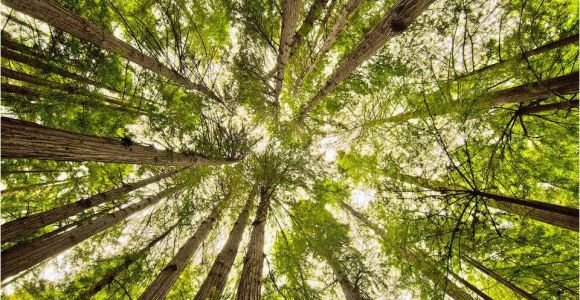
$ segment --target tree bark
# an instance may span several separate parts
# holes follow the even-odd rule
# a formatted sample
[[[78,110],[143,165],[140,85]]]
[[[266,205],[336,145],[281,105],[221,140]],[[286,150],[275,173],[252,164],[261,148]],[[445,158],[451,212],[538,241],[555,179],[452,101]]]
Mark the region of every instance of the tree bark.
[[[278,56],[276,70],[274,94],[274,101],[277,107],[278,105],[278,99],[281,92],[284,76],[286,66],[292,50],[291,47],[293,41],[293,37],[297,26],[298,19],[302,5],[302,0],[284,0],[282,15],[282,22]]]
[[[213,208],[209,216],[203,221],[201,223],[195,232],[179,250],[173,259],[164,267],[156,278],[139,298],[140,300],[159,299],[164,299],[183,271],[193,256],[200,245],[205,239],[217,221],[221,214],[223,207],[229,199],[229,195],[227,197]]]
[[[350,281],[341,266],[336,263],[331,261],[332,260],[326,259],[331,268],[341,287],[343,293],[346,300],[362,300],[361,294],[359,289]]]
[[[441,272],[434,262],[428,259],[428,255],[422,251],[418,250],[413,250],[403,245],[395,245],[395,250],[399,257],[405,258],[409,262],[413,264],[418,264],[420,272],[434,283],[438,287],[444,290],[444,292],[454,299],[461,300],[466,299],[468,300],[473,298],[453,282],[448,280],[447,276]],[[386,232],[365,216],[343,201],[340,201],[339,204],[362,223],[368,227],[387,243],[394,244],[391,238],[389,238]]]
[[[176,228],[177,223],[169,228],[164,232],[160,235],[148,243],[146,246],[135,253],[131,254],[124,259],[123,263],[112,269],[105,274],[101,279],[91,286],[85,290],[85,291],[80,297],[80,299],[90,299],[114,280],[116,276],[128,269],[130,265],[136,261],[144,255],[153,247],[159,242],[163,240],[166,236],[170,234],[172,230]]]
[[[83,211],[101,204],[112,201],[126,195],[131,192],[140,188],[174,175],[183,169],[166,172],[156,175],[140,181],[128,184],[124,184],[117,188],[56,208],[36,214],[24,217],[2,224],[1,229],[2,235],[0,236],[2,244],[14,241],[46,226],[66,219]]]
[[[401,33],[424,11],[436,0],[398,0],[387,12],[383,17],[371,30],[358,45],[356,48],[349,53],[333,72],[323,88],[312,98],[306,104],[298,116],[298,122],[301,122],[309,112],[323,100],[329,93],[333,91],[338,84],[344,80],[357,68],[377,51],[381,48],[393,37]]]
[[[309,34],[313,27],[315,21],[319,18],[324,7],[327,1],[328,0],[314,0],[314,2],[311,6],[305,19],[298,30],[294,35],[290,47],[290,57],[292,57],[298,47],[303,40]]]
[[[485,274],[493,278],[514,292],[528,300],[537,300],[536,297],[520,288],[505,278],[501,276],[493,271],[487,268],[477,261],[466,255],[462,254],[461,258],[466,261],[480,271]]]
[[[566,37],[560,39],[543,45],[537,48],[528,51],[518,56],[499,61],[463,75],[457,76],[454,80],[459,80],[476,75],[480,74],[486,71],[505,65],[509,63],[518,62],[524,60],[525,58],[541,54],[553,49],[559,48],[567,45],[574,44],[578,44],[578,34]]]
[[[566,101],[548,104],[532,106],[523,108],[518,111],[519,114],[524,115],[529,115],[538,113],[551,111],[558,110],[565,110],[578,109],[579,101],[577,100],[570,100]]]
[[[262,187],[260,190],[260,200],[254,221],[252,224],[253,228],[245,257],[239,284],[238,284],[236,300],[257,300],[261,299],[261,286],[263,267],[264,255],[264,249],[265,227],[270,206],[270,195],[267,188]]]
[[[114,163],[140,164],[171,165],[188,167],[197,166],[217,166],[235,162],[232,160],[211,160],[196,154],[177,153],[167,150],[159,150],[152,146],[146,146],[135,144],[131,141],[126,139],[118,140],[87,135],[56,129],[33,123],[9,118],[2,117],[1,129],[2,139],[2,152],[3,158],[19,158],[64,161],[90,161]]]
[[[227,241],[216,258],[211,269],[197,293],[194,299],[196,300],[217,299],[221,299],[228,277],[238,252],[240,243],[247,224],[249,213],[255,198],[255,192],[251,191],[243,208],[234,224]]]
[[[157,203],[163,198],[169,195],[175,189],[167,189],[155,195],[116,211],[80,225],[70,230],[46,239],[40,237],[22,246],[13,247],[1,252],[1,273],[2,281],[23,271],[33,267],[42,262],[67,250],[98,233],[119,223],[135,213]]]
[[[472,291],[480,297],[485,300],[494,300],[478,288],[451,270],[449,273],[457,280],[463,284],[466,287]]]
[[[174,70],[167,67],[155,59],[144,54],[129,44],[108,33],[94,24],[82,18],[67,10],[57,2],[53,0],[2,0],[2,3],[9,7],[42,21],[58,29],[66,32],[84,41],[92,43],[109,52],[117,54],[126,59],[140,66],[190,89],[195,90],[205,95],[218,102],[223,102],[216,94],[203,84],[194,83],[184,77]]]

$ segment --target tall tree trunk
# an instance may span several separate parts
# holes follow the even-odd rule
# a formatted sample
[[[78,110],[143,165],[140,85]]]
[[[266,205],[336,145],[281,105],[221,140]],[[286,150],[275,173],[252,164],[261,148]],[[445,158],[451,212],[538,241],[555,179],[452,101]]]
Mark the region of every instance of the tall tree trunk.
[[[571,100],[567,101],[559,102],[549,104],[539,105],[526,107],[519,110],[518,113],[522,115],[529,115],[538,113],[551,111],[558,110],[563,110],[578,109],[579,104],[579,100]]]
[[[1,76],[28,83],[47,87],[58,90],[63,92],[81,96],[85,96],[98,99],[111,105],[117,106],[126,111],[134,113],[136,112],[142,114],[146,113],[143,109],[131,105],[120,100],[104,96],[100,94],[92,93],[74,86],[45,80],[32,75],[17,71],[6,68],[3,68]],[[98,103],[97,101],[91,101],[91,103]]]
[[[449,273],[457,280],[470,290],[472,291],[480,297],[485,300],[493,300],[492,298],[475,286],[451,270]]]
[[[164,232],[160,235],[151,241],[143,248],[136,252],[129,255],[124,259],[123,263],[105,273],[97,282],[85,290],[85,291],[80,297],[80,299],[90,299],[114,280],[116,276],[128,269],[130,265],[139,259],[149,251],[153,247],[171,233],[171,231],[177,227],[177,223],[169,228]]]
[[[139,298],[140,300],[159,299],[164,299],[183,271],[186,267],[200,245],[203,242],[210,232],[220,216],[224,206],[227,204],[230,196],[225,196],[227,197],[213,208],[209,216],[203,221],[201,223],[195,232],[179,250],[173,259],[163,268],[159,274]]]
[[[387,12],[383,17],[371,30],[358,45],[357,47],[348,54],[333,72],[323,88],[312,98],[306,104],[298,116],[298,122],[301,122],[309,112],[323,100],[338,84],[344,80],[357,68],[377,51],[381,48],[393,37],[401,33],[424,11],[436,0],[398,0]]]
[[[35,184],[30,184],[32,185],[14,187],[8,188],[0,191],[0,194],[3,196],[12,195],[16,194],[20,192],[33,190],[42,187],[46,187],[59,185],[64,184],[70,182],[70,180],[56,180],[52,181]],[[2,232],[3,236],[6,233]]]
[[[230,233],[227,241],[216,258],[211,269],[197,293],[194,299],[197,300],[216,299],[220,299],[224,289],[231,269],[235,259],[246,227],[250,209],[251,209],[255,196],[255,192],[253,189],[249,195],[247,200],[235,223]]]
[[[84,41],[92,43],[109,52],[117,54],[126,59],[142,67],[182,85],[190,89],[195,90],[205,95],[218,102],[223,102],[216,94],[203,84],[194,83],[184,77],[174,70],[167,67],[155,59],[144,54],[129,44],[108,33],[94,24],[82,18],[67,10],[57,2],[53,0],[2,0],[2,3],[7,6],[44,22],[58,29],[66,32]]]
[[[332,47],[337,39],[340,35],[345,27],[348,21],[362,2],[362,0],[348,0],[343,10],[335,22],[330,34],[325,40],[322,46],[311,63],[306,71],[298,80],[296,86],[300,88],[304,79],[312,73],[317,65],[320,61]]]
[[[554,92],[561,95],[578,93],[578,72],[574,72],[569,74],[539,82],[535,82],[493,92],[483,96],[480,99],[472,100],[475,108],[489,109],[493,107],[511,103],[528,102],[555,96]],[[423,117],[428,117],[429,113],[435,116],[442,115],[452,112],[460,106],[456,105],[450,108],[446,106],[431,105],[429,112],[423,109],[412,112],[405,112],[389,117],[365,122],[363,126],[367,127],[381,125],[387,123],[400,123],[413,119]]]
[[[395,245],[395,250],[399,257],[405,258],[409,262],[413,264],[418,264],[420,268],[420,272],[432,281],[437,287],[442,289],[451,297],[458,300],[467,299],[474,299],[453,282],[448,280],[447,276],[442,272],[439,269],[433,261],[429,259],[427,254],[419,250],[413,250],[403,245]],[[343,201],[340,201],[339,204],[362,223],[376,233],[381,239],[390,244],[394,244],[393,240],[389,238],[386,232],[365,216]]]
[[[536,300],[536,297],[520,288],[505,278],[501,276],[493,271],[487,268],[479,262],[466,255],[462,254],[461,258],[470,264],[483,273],[493,278],[514,292],[528,300]]]
[[[257,300],[261,299],[261,286],[264,255],[264,249],[265,227],[270,206],[270,196],[269,189],[262,187],[260,190],[260,202],[258,206],[254,222],[252,224],[253,228],[245,257],[239,284],[238,284],[236,300]]]
[[[341,287],[343,293],[346,300],[362,300],[361,296],[360,291],[348,278],[342,267],[335,262],[331,261],[332,260],[326,259],[331,268]]]
[[[476,75],[477,75],[490,70],[510,63],[522,61],[526,58],[544,53],[550,50],[566,46],[572,44],[578,44],[578,34],[566,37],[560,39],[543,45],[537,48],[528,51],[523,53],[518,56],[499,61],[476,70],[466,74],[461,75],[456,77],[455,80],[459,80]]]
[[[479,191],[474,191],[458,186],[451,186],[445,183],[434,180],[430,180],[413,176],[403,174],[399,174],[397,179],[429,189],[443,193],[463,193],[484,198],[487,205],[500,210],[517,215],[523,218],[527,217],[538,221],[574,231],[579,231],[579,217],[580,211],[576,208],[568,207],[535,200],[525,200]]]
[[[290,57],[292,57],[301,42],[305,39],[312,29],[315,21],[319,18],[324,7],[327,1],[328,0],[314,0],[314,2],[311,6],[305,19],[298,30],[294,35],[290,47]]]
[[[10,118],[1,117],[2,151],[3,158],[19,158],[64,161],[90,161],[116,163],[141,164],[170,165],[190,167],[195,166],[217,166],[235,162],[231,160],[224,160],[220,161],[208,159],[196,154],[177,153],[167,150],[159,150],[152,146],[138,145],[127,139],[118,140],[81,134],[69,131],[51,128],[42,125]]]
[[[2,235],[0,236],[2,243],[11,242],[46,226],[66,219],[83,211],[101,204],[112,201],[126,195],[131,192],[140,188],[169,177],[173,176],[183,169],[180,169],[159,174],[137,182],[123,185],[119,187],[69,204],[36,214],[24,217],[2,224],[1,229]]]
[[[285,70],[290,55],[292,50],[291,47],[297,24],[298,19],[302,5],[302,0],[284,0],[282,12],[282,22],[278,56],[276,70],[274,94],[274,101],[277,107],[278,105],[278,99],[282,88]]]
[[[78,226],[73,229],[51,237],[47,239],[40,237],[24,245],[10,248],[1,252],[1,273],[2,281],[9,277],[31,268],[44,261],[65,251],[100,232],[117,224],[133,214],[150,206],[157,203],[163,198],[169,195],[175,189],[167,189],[153,196],[131,205]]]

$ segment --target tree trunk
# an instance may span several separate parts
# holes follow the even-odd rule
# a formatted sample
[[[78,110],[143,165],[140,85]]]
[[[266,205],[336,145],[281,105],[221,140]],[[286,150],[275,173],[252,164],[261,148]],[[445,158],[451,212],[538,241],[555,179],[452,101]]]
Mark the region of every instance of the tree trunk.
[[[1,129],[2,139],[2,152],[3,158],[18,158],[63,161],[90,161],[116,163],[139,164],[170,165],[190,167],[195,166],[216,166],[233,163],[233,160],[211,160],[196,154],[177,153],[167,150],[159,150],[152,146],[138,145],[127,139],[118,140],[87,135],[51,128],[33,123],[9,118],[2,117]]]
[[[270,202],[270,195],[267,188],[262,187],[260,190],[260,202],[257,210],[255,219],[252,224],[253,228],[245,257],[239,284],[238,284],[236,300],[257,300],[261,299],[261,285],[263,268],[264,252],[265,227],[269,210]]]
[[[209,216],[203,221],[201,223],[195,232],[179,250],[173,259],[164,267],[156,278],[139,298],[140,300],[159,299],[164,299],[183,271],[186,267],[200,245],[205,239],[221,214],[223,208],[229,199],[229,195],[213,208]]]
[[[153,247],[159,242],[163,240],[166,236],[170,234],[172,230],[176,228],[177,223],[169,228],[163,233],[148,243],[146,246],[135,253],[128,255],[124,260],[122,264],[105,273],[101,279],[87,289],[85,291],[80,297],[80,299],[90,299],[114,280],[116,276],[128,269],[130,265],[139,259],[149,251]]]
[[[403,245],[395,245],[395,249],[398,256],[404,258],[410,263],[419,265],[419,271],[433,282],[439,288],[444,289],[445,293],[454,299],[461,300],[465,299],[468,300],[473,298],[453,282],[448,280],[447,276],[441,272],[434,262],[428,258],[428,255],[422,251],[418,250],[412,250]],[[376,224],[370,220],[365,216],[343,201],[339,201],[340,205],[363,224],[368,227],[387,243],[393,244],[392,239],[388,237],[387,233]]]
[[[550,50],[562,47],[567,45],[574,44],[578,44],[578,34],[569,36],[546,44],[534,49],[525,52],[519,56],[514,57],[491,64],[466,74],[456,77],[455,80],[459,80],[476,75],[480,74],[486,71],[505,65],[509,63],[518,62],[524,60],[525,58],[544,53]]]
[[[84,41],[92,43],[109,52],[117,54],[126,59],[142,67],[182,85],[190,89],[195,90],[219,102],[223,102],[219,97],[203,84],[194,83],[184,77],[174,70],[167,67],[155,59],[144,54],[129,44],[119,39],[103,30],[92,23],[78,16],[67,10],[57,2],[53,0],[2,0],[2,3],[7,6],[44,22],[58,29],[66,32]]]
[[[558,102],[549,104],[526,107],[519,110],[518,113],[522,115],[529,115],[538,113],[551,111],[558,110],[565,110],[578,109],[579,101],[577,100],[570,100],[568,101]]]
[[[461,258],[466,261],[480,271],[485,274],[493,278],[514,292],[528,300],[536,300],[537,298],[517,286],[505,278],[501,276],[493,271],[487,268],[477,261],[466,255],[462,254]]]
[[[311,6],[305,19],[301,25],[299,29],[294,35],[291,43],[289,53],[290,51],[290,57],[292,57],[298,47],[303,40],[310,32],[314,26],[314,22],[318,19],[327,1],[328,0],[314,0],[314,2]]]
[[[44,183],[33,184],[26,186],[13,187],[5,189],[0,191],[0,194],[3,196],[11,195],[19,193],[19,192],[28,191],[39,188],[40,187],[45,187],[59,185],[64,184],[70,182],[69,180],[54,180],[56,181],[42,182]],[[2,231],[2,236],[6,233]]]
[[[360,291],[348,278],[341,266],[336,263],[331,261],[332,260],[326,259],[331,268],[341,287],[343,293],[346,300],[362,300],[361,296]]]
[[[140,188],[174,175],[183,169],[162,173],[134,183],[126,184],[112,190],[105,192],[56,208],[36,214],[24,217],[2,224],[1,229],[2,235],[0,236],[2,244],[7,242],[11,242],[46,226],[66,219],[83,211],[101,204],[112,201],[126,195],[131,192]]]
[[[274,96],[274,101],[278,107],[278,99],[282,88],[285,70],[290,55],[292,50],[291,47],[293,41],[293,37],[296,29],[298,19],[302,5],[302,0],[284,0],[282,15],[282,22],[278,56],[276,70]]]
[[[323,100],[338,84],[344,80],[357,68],[377,51],[381,48],[393,37],[401,33],[424,11],[436,0],[398,0],[387,12],[383,17],[371,30],[358,45],[355,49],[350,52],[338,66],[327,81],[324,87],[312,98],[307,103],[298,116],[298,121],[301,122],[309,112]]]
[[[211,269],[197,293],[194,299],[197,300],[216,299],[220,299],[223,292],[231,269],[238,252],[240,243],[247,224],[247,221],[251,207],[255,197],[255,192],[252,190],[230,233],[227,241],[216,258]]]
[[[454,272],[450,271],[449,273],[457,280],[463,284],[466,287],[472,291],[480,297],[485,300],[494,300],[478,288]]]
[[[313,61],[309,65],[307,70],[298,80],[296,86],[300,88],[304,79],[312,73],[317,65],[320,61],[332,47],[346,25],[348,21],[362,2],[362,0],[348,0],[345,7],[336,21],[329,36],[325,40],[321,48],[316,55]]]
[[[167,189],[154,196],[150,197],[109,214],[103,216],[83,224],[70,230],[46,239],[40,237],[22,246],[15,247],[2,251],[1,270],[2,281],[23,271],[33,267],[42,262],[67,250],[98,233],[119,223],[135,213],[157,203],[163,198],[169,195],[175,189]]]

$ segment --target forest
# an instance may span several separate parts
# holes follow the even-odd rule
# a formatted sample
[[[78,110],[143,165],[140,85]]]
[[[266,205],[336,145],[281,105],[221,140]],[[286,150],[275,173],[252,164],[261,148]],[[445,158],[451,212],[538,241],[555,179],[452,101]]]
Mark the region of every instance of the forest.
[[[579,0],[1,0],[1,255],[1,298],[8,300],[47,299],[234,299],[239,300],[410,299],[579,299],[579,83]]]

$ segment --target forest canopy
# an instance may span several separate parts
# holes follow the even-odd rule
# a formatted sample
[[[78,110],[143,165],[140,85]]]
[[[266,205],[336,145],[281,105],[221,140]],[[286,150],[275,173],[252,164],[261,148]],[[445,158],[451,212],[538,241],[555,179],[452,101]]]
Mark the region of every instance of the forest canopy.
[[[578,0],[2,0],[1,23],[1,279],[3,299],[312,299],[579,299]]]

